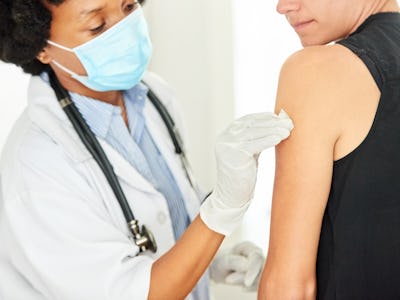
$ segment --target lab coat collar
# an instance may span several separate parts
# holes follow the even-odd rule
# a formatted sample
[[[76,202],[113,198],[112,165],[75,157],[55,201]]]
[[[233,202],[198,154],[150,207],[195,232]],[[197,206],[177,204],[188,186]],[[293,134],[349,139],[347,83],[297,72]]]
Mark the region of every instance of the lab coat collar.
[[[144,177],[126,160],[111,146],[104,140],[99,140],[100,144],[113,167],[114,171],[120,180],[124,181],[129,185],[141,191],[154,194],[159,193],[148,180]]]
[[[68,118],[58,103],[54,92],[50,86],[37,76],[33,76],[28,89],[28,113],[32,121],[44,131],[53,139],[64,148],[66,153],[75,163],[83,163],[89,159],[93,159],[91,155],[79,138]],[[112,165],[117,176],[128,184],[136,189],[149,193],[159,193],[152,185],[115,150],[103,140],[99,139],[101,145],[109,160]]]
[[[69,121],[67,117],[58,103],[56,99],[55,93],[51,87],[41,77],[37,76],[32,76],[28,88],[28,103],[29,107],[33,106],[37,107],[38,106],[42,108],[52,112],[53,115],[58,119],[63,122]]]

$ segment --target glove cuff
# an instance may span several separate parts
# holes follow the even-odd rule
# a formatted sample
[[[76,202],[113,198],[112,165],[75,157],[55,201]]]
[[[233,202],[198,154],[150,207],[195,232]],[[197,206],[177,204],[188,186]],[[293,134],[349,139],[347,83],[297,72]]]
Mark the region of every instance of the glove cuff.
[[[227,206],[216,197],[214,192],[203,202],[200,208],[200,216],[203,222],[212,230],[226,236],[230,235],[241,223],[245,213],[250,205],[250,201],[246,202],[243,206],[234,208]]]

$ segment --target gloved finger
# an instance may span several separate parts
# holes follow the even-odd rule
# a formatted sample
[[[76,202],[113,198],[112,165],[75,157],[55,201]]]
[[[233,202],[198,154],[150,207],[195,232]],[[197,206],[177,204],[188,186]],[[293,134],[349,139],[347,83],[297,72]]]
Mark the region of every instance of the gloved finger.
[[[281,128],[289,130],[293,129],[293,123],[291,119],[281,118],[283,119],[277,119],[259,120],[249,119],[244,122],[237,122],[228,127],[222,135],[226,135],[226,139],[240,140],[253,137],[253,131],[257,130],[262,135],[268,135],[274,132],[275,128]]]
[[[259,119],[249,118],[236,123],[235,125],[240,125],[240,127],[245,128],[250,128],[259,126],[260,127],[267,127],[267,128],[279,126],[288,127],[289,127],[294,124],[293,123],[291,119],[286,117],[281,117],[275,118],[276,117],[272,118]]]
[[[229,255],[224,256],[219,263],[218,267],[221,271],[222,270],[243,272],[247,270],[248,260],[243,256],[233,254],[229,254]]]
[[[294,127],[293,121],[289,118],[281,118],[283,119],[279,119],[276,123],[277,128],[278,127],[282,127],[287,129],[292,130]]]
[[[238,122],[248,122],[248,120],[252,120],[250,121],[257,120],[269,120],[274,119],[276,120],[281,118],[285,118],[287,116],[282,115],[281,117],[273,112],[256,112],[258,113],[253,113],[245,115],[235,120]]]
[[[225,283],[229,284],[238,285],[243,285],[244,281],[244,277],[245,277],[244,273],[238,272],[234,272],[227,276],[225,280]]]
[[[233,143],[238,144],[242,142],[247,142],[256,141],[259,139],[273,135],[281,136],[283,138],[287,138],[290,133],[289,127],[278,125],[272,127],[268,127],[258,126],[253,127],[245,128],[239,132],[234,135],[226,136],[225,141],[227,143]]]
[[[237,119],[237,121],[242,122],[247,122],[248,120],[253,121],[259,121],[278,120],[282,120],[286,119],[291,120],[291,119],[287,113],[282,109],[281,109],[279,113],[280,114],[276,114],[271,112],[264,112],[249,114]]]
[[[248,155],[251,156],[255,156],[253,155],[258,154],[264,150],[271,147],[275,146],[285,139],[287,138],[276,135],[272,135],[272,136],[265,137],[261,139],[257,140],[257,142],[254,141],[252,142],[243,143],[240,148],[243,151]]]
[[[290,119],[289,115],[282,109],[281,109],[279,113],[280,114],[277,114],[273,112],[260,112],[248,114],[241,117],[236,120],[239,121],[244,121],[244,122],[249,119],[254,120],[258,120],[277,119],[284,119],[282,118]]]
[[[252,254],[251,254],[248,260],[248,269],[246,273],[245,274],[244,280],[244,284],[246,287],[250,287],[254,285],[259,279],[260,274],[261,276],[261,271],[263,267],[265,259],[264,258],[260,253],[254,253]]]
[[[273,113],[267,112],[261,113],[249,114],[235,120],[227,127],[225,131],[234,134],[238,131],[242,130],[244,128],[258,126],[256,125],[268,127],[278,126],[282,123],[286,127],[291,125],[291,119],[285,113],[281,113],[279,116]]]

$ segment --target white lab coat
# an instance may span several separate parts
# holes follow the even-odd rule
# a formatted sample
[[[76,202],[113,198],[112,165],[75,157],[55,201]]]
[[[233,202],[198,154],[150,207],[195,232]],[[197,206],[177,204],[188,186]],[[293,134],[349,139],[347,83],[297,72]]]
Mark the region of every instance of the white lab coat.
[[[102,172],[79,139],[66,116],[60,107],[50,86],[37,77],[32,77],[29,89],[28,106],[15,125],[2,154],[0,165],[1,184],[0,211],[0,300],[15,300],[57,299],[64,300],[145,300],[148,295],[152,262],[174,245],[174,236],[166,199],[118,153],[104,141],[100,142],[114,168],[134,214],[138,220],[152,231],[158,244],[158,252],[154,255],[147,253],[137,257],[138,249],[128,237],[128,230],[120,207]],[[149,129],[172,172],[185,199],[187,211],[192,219],[197,215],[200,203],[199,198],[189,184],[162,119],[151,103],[147,101],[144,108],[144,113]],[[175,110],[172,93],[159,78],[148,73],[144,79],[165,104],[178,126],[180,122]]]

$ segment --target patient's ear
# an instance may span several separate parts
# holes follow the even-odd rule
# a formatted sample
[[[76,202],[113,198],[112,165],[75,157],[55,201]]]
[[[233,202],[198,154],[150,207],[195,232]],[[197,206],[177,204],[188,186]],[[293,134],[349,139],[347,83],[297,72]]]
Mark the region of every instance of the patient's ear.
[[[52,57],[51,56],[47,50],[47,49],[45,46],[36,57],[40,62],[44,64],[48,64],[52,61]]]

